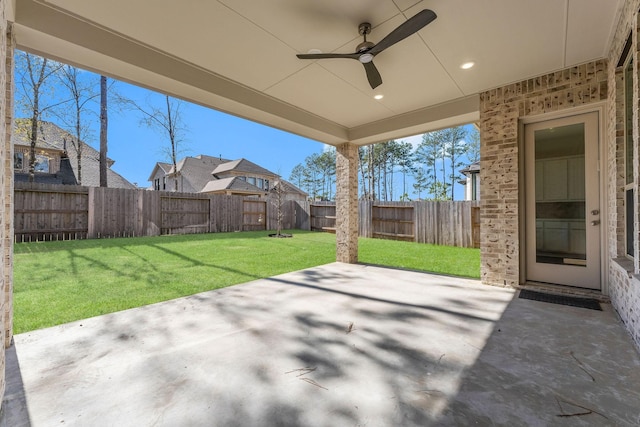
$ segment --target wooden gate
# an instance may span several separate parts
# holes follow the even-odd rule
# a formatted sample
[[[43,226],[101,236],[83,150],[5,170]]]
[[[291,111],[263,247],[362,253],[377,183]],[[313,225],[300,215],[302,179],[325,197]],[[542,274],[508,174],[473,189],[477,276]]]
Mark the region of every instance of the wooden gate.
[[[372,231],[372,236],[378,238],[396,240],[415,241],[414,226],[414,208],[412,204],[401,205],[399,202],[393,205],[373,205],[371,217]]]
[[[188,194],[179,195],[162,195],[160,199],[161,223],[161,234],[186,234],[207,233],[210,229],[210,199],[195,195],[190,197]]]
[[[267,217],[266,216],[266,201],[258,200],[249,200],[245,199],[243,202],[243,231],[255,231],[266,230]]]
[[[332,233],[336,233],[336,208],[335,204],[310,204],[310,229],[313,231],[322,231]]]

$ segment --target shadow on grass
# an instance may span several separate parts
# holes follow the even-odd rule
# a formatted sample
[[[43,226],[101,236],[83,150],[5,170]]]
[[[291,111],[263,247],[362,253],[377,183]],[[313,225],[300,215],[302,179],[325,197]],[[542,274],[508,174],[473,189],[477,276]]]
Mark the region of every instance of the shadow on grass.
[[[267,238],[272,231],[265,231],[224,232],[214,233],[195,234],[175,235],[166,235],[146,237],[131,237],[57,241],[18,243],[14,244],[14,253],[19,254],[58,251],[65,251],[70,248],[79,249],[112,248],[119,248],[125,246],[146,246],[150,244],[181,243],[186,243],[208,241],[231,241],[247,239],[258,239]],[[301,236],[310,235],[322,236],[327,234],[301,230],[286,230],[286,232]]]

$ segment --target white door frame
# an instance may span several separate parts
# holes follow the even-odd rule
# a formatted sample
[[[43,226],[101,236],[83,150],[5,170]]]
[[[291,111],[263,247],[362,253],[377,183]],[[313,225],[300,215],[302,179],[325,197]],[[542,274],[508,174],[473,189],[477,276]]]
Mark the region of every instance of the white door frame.
[[[599,162],[600,180],[600,236],[601,242],[600,247],[601,273],[601,294],[609,295],[608,271],[610,259],[608,252],[609,239],[608,226],[609,221],[608,196],[608,164],[607,160],[608,142],[605,138],[606,128],[606,101],[596,103],[555,112],[523,117],[519,117],[518,132],[518,142],[519,158],[518,162],[519,178],[519,267],[519,280],[522,285],[526,282],[526,214],[525,161],[525,125],[535,123],[594,112],[598,113]]]

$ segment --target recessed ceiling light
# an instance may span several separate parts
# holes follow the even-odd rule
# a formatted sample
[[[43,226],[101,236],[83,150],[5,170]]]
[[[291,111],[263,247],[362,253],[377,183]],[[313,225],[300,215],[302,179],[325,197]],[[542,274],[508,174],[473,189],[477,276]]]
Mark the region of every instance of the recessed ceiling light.
[[[466,70],[471,68],[476,64],[473,62],[466,62],[461,65],[460,68]]]
[[[319,54],[324,53],[319,49],[317,49],[313,48],[315,49],[311,49],[306,53],[311,54]]]
[[[384,95],[380,94],[376,94],[374,97],[374,99],[378,100],[383,99]]]

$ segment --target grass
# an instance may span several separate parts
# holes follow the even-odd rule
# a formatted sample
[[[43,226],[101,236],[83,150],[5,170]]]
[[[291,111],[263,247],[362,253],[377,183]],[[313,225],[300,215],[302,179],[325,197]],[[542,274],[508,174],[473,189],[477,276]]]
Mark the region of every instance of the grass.
[[[14,245],[14,332],[20,333],[107,313],[140,306],[328,263],[335,261],[335,236],[327,233],[315,233],[295,230],[293,239],[275,239],[267,237],[268,232],[252,232],[53,242],[23,243]],[[479,250],[452,248],[373,239],[360,239],[360,262],[472,277],[479,277]]]
[[[368,239],[360,238],[358,256],[360,262],[443,274],[480,279],[480,249],[443,246],[378,239]]]

